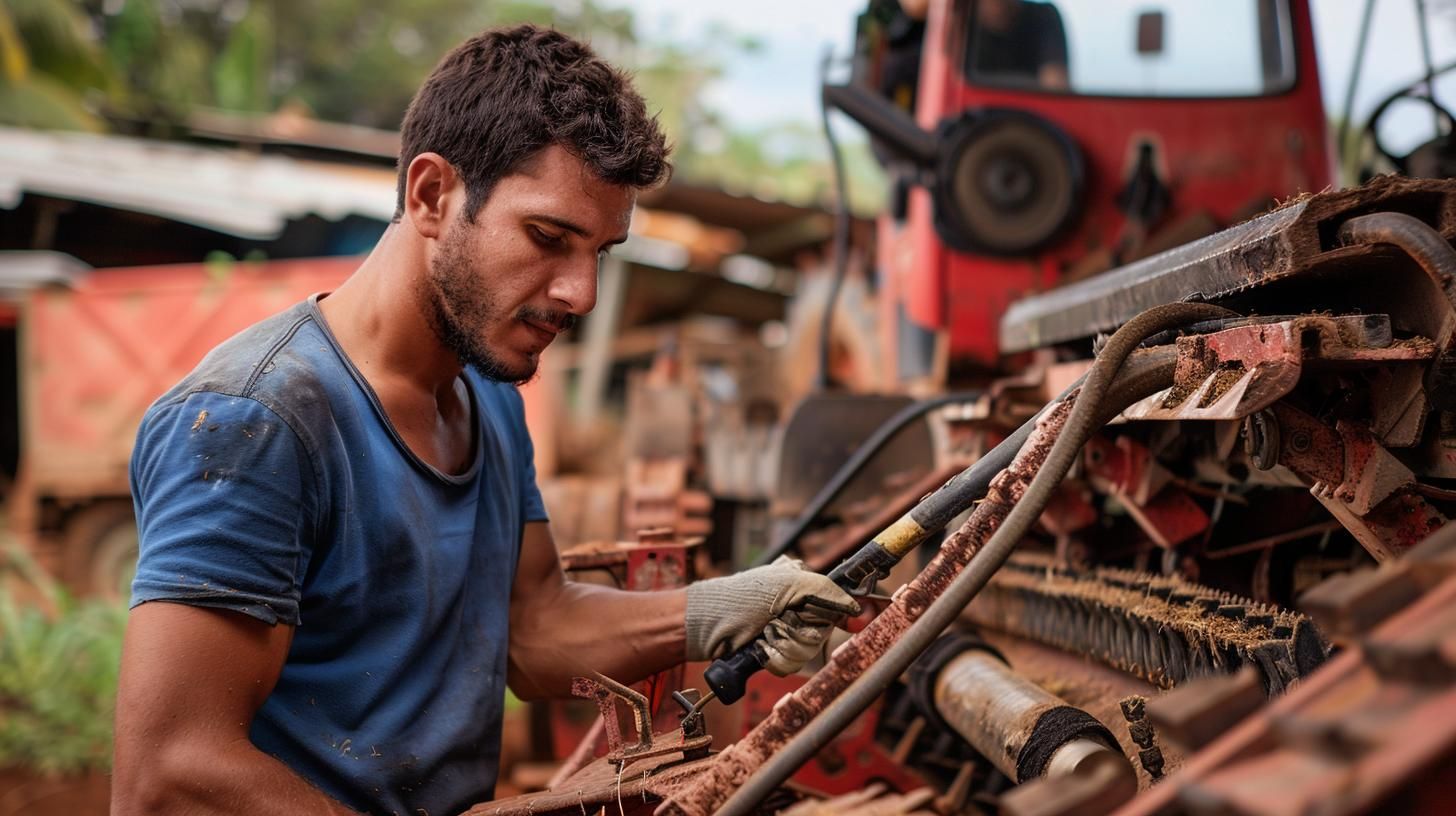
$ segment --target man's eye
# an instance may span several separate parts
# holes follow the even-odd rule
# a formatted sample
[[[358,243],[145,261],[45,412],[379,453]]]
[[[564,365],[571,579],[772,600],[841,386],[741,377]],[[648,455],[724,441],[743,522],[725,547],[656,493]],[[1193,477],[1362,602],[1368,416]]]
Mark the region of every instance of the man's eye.
[[[562,235],[549,233],[537,227],[532,226],[531,229],[533,236],[536,240],[544,245],[551,246],[559,246],[564,240]]]

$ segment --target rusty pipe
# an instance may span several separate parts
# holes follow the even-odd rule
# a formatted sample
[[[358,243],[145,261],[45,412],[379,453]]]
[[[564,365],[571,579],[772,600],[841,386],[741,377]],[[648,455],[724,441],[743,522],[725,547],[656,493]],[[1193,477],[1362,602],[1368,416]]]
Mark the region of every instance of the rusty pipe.
[[[1117,746],[1115,739],[1099,721],[1015,672],[1002,658],[984,648],[968,648],[953,658],[936,673],[933,704],[940,717],[1004,774],[1019,783],[1043,776],[1050,778],[1072,776],[1108,761],[1117,763],[1116,785],[1130,798],[1137,786],[1135,771]]]

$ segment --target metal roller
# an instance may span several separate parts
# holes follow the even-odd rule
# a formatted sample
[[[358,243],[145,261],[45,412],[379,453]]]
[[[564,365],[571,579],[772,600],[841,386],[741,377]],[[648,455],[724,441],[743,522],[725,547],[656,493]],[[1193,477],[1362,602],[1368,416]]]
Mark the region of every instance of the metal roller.
[[[1105,766],[1114,766],[1116,783],[1130,797],[1137,789],[1135,771],[1119,748],[1116,739],[1098,720],[1020,675],[991,647],[973,638],[955,635],[946,637],[929,650],[912,674],[912,692],[948,727],[958,733],[1009,779],[1022,783],[1041,777],[1065,777],[1083,774],[1094,768],[1106,774]]]

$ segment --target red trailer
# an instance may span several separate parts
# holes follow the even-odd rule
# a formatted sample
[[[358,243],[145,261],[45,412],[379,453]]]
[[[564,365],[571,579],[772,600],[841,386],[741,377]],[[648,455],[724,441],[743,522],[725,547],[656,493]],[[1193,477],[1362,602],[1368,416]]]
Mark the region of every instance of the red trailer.
[[[343,257],[251,263],[197,264],[108,269],[91,273],[72,286],[38,288],[24,297],[18,320],[19,457],[15,483],[7,499],[11,526],[54,572],[79,591],[123,592],[134,565],[137,543],[128,484],[128,463],[138,423],[151,402],[193,368],[211,348],[251,324],[310,295],[336,287],[358,266],[358,258]]]

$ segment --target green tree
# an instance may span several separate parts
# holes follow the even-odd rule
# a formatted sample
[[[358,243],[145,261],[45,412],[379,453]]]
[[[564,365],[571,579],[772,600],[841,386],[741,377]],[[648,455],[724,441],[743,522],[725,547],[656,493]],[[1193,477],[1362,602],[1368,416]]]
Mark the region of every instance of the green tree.
[[[101,130],[101,121],[87,106],[87,95],[103,94],[114,86],[101,54],[87,34],[87,20],[74,6],[54,0],[0,0],[0,123],[54,129]]]
[[[0,0],[0,104],[0,121],[44,127],[101,127],[85,103],[121,117],[147,123],[163,134],[199,106],[262,114],[287,106],[304,108],[320,119],[394,129],[419,83],[440,57],[468,33],[494,25],[528,21],[551,25],[586,39],[606,58],[629,69],[674,145],[677,178],[798,203],[832,203],[832,175],[815,110],[805,110],[804,122],[747,131],[707,103],[707,92],[733,60],[753,57],[761,45],[719,25],[667,42],[642,38],[633,12],[594,0],[555,5],[543,0],[307,0]],[[854,207],[861,212],[877,209],[883,184],[861,141],[845,145]]]

